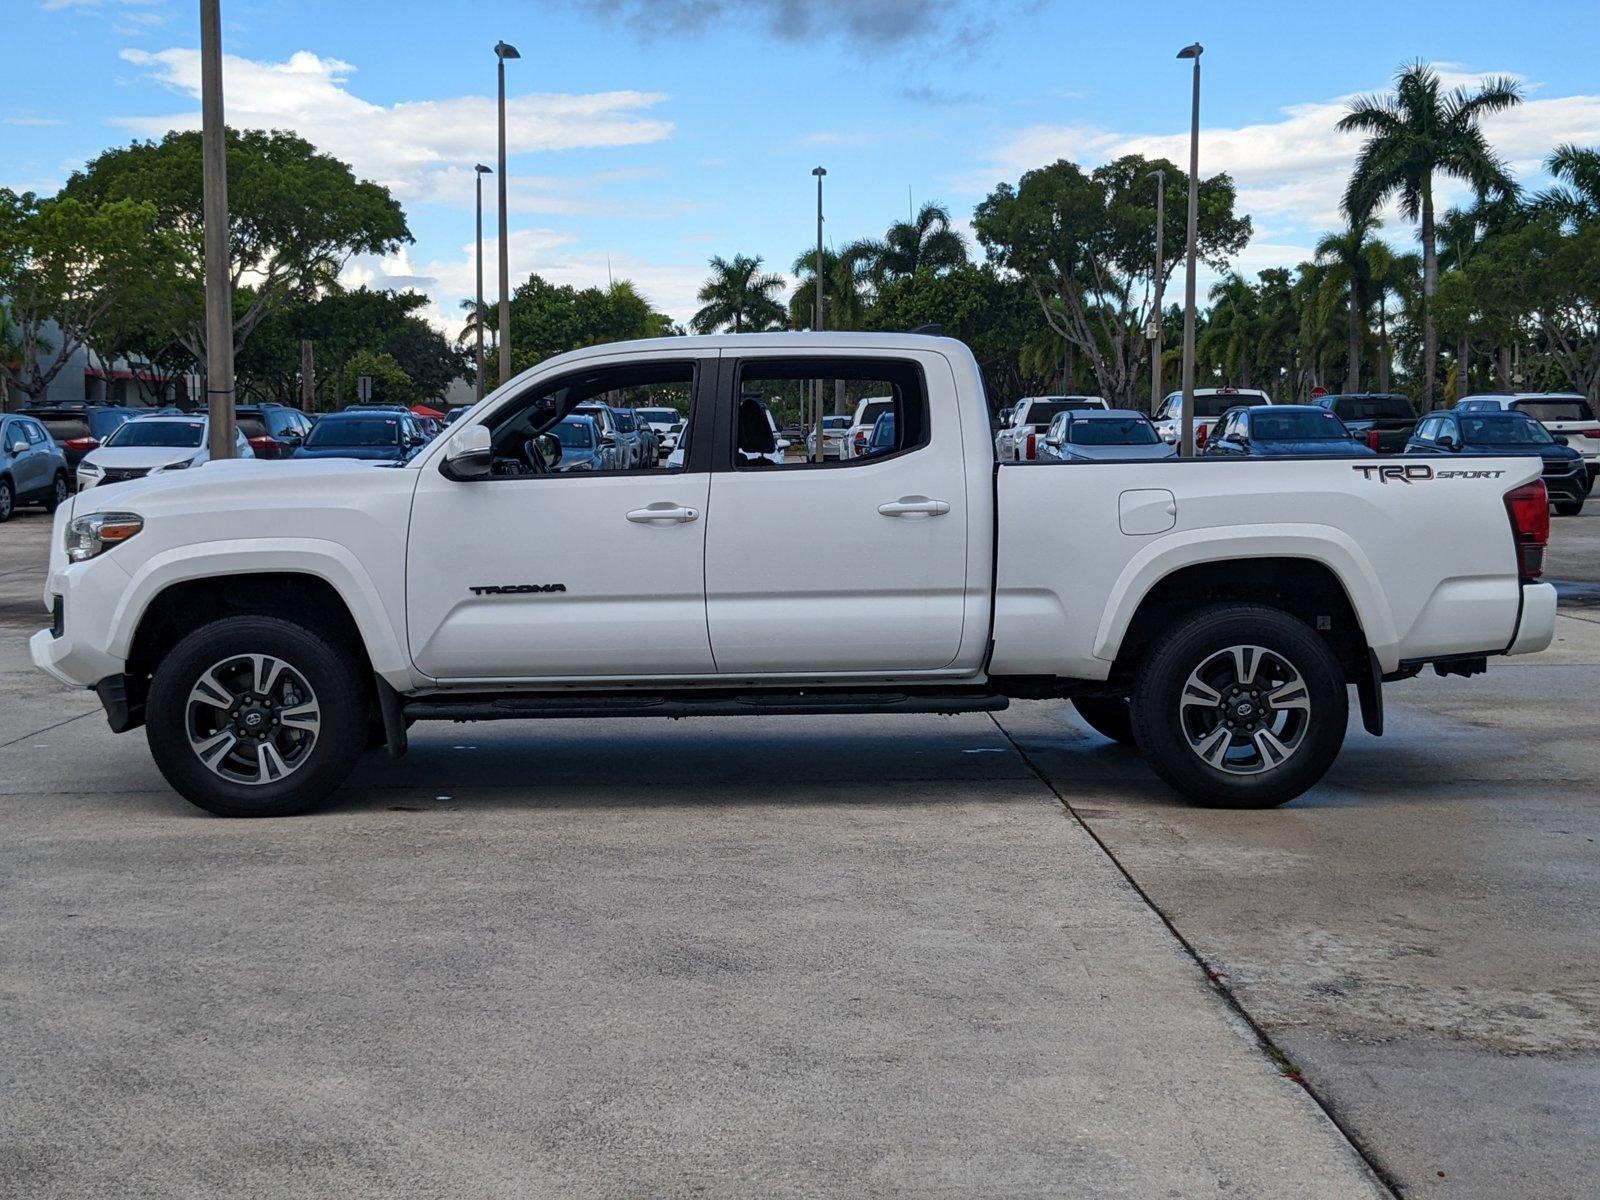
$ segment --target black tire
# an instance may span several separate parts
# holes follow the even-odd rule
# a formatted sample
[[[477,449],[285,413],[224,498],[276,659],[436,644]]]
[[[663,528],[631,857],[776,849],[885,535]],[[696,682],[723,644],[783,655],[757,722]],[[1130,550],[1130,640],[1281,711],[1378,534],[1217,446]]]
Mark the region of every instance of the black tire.
[[[45,510],[52,514],[70,498],[70,491],[68,477],[64,472],[58,472],[44,501]]]
[[[1585,499],[1575,500],[1557,500],[1553,501],[1554,510],[1557,515],[1567,517],[1580,515],[1584,507]]]
[[[4,523],[10,520],[14,512],[16,495],[10,479],[0,478],[0,523]]]
[[[1110,740],[1129,746],[1137,746],[1129,703],[1126,698],[1097,698],[1073,698],[1072,703],[1079,715],[1090,727]]]
[[[359,670],[350,655],[313,630],[278,617],[237,616],[213,622],[187,635],[166,655],[151,682],[146,705],[147,740],[158,767],[174,789],[201,809],[226,817],[271,817],[292,815],[312,809],[343,783],[354,767],[366,742],[371,701]],[[202,761],[191,742],[190,691],[215,664],[253,654],[273,656],[304,681],[314,697],[319,726],[311,745],[283,777],[255,783],[227,779]]]
[[[1152,645],[1139,672],[1131,698],[1132,723],[1137,743],[1161,779],[1191,800],[1209,807],[1274,808],[1300,795],[1321,780],[1341,749],[1348,721],[1348,689],[1338,661],[1328,644],[1303,622],[1276,608],[1233,603],[1207,607],[1167,629]],[[1241,647],[1243,665],[1261,681],[1258,694],[1238,688],[1233,709],[1196,700],[1189,681],[1217,662],[1237,663],[1232,647]],[[1222,729],[1230,715],[1260,720],[1265,697],[1265,714],[1284,723],[1278,733],[1268,724],[1266,745],[1255,734]],[[1286,667],[1303,685],[1303,695],[1288,691],[1280,708],[1269,701],[1272,674]],[[1223,769],[1203,759],[1197,746],[1214,736],[1222,743]],[[1298,731],[1289,743],[1276,741],[1279,751],[1289,746],[1286,756],[1274,762],[1269,746],[1292,728]],[[1205,736],[1193,741],[1185,723],[1214,723]],[[1235,749],[1244,751],[1243,761],[1231,759]],[[1221,700],[1229,688],[1216,693]]]

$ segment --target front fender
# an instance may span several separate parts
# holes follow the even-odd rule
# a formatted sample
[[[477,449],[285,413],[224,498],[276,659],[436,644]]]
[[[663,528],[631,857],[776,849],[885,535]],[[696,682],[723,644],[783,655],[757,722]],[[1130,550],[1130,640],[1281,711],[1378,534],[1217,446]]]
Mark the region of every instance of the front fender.
[[[138,624],[156,596],[171,585],[199,579],[266,573],[298,573],[317,577],[332,586],[346,605],[358,629],[375,671],[399,691],[413,690],[429,681],[414,672],[398,634],[403,614],[393,616],[383,604],[382,594],[359,559],[346,546],[326,540],[305,538],[254,538],[204,542],[170,548],[150,557],[135,572],[114,611],[109,651],[124,662],[129,657]]]
[[[1091,649],[1095,658],[1114,662],[1138,607],[1157,584],[1175,571],[1194,565],[1232,559],[1295,558],[1315,561],[1327,567],[1342,584],[1367,640],[1385,671],[1397,668],[1399,635],[1373,565],[1357,543],[1343,531],[1326,525],[1292,524],[1284,525],[1246,525],[1196,529],[1166,536],[1144,548],[1130,560],[1112,588]]]

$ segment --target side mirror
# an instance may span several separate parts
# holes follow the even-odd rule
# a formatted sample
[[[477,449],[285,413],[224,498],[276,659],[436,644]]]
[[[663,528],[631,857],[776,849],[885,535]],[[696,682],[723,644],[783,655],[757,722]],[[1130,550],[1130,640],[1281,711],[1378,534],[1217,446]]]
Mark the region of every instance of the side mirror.
[[[1045,444],[1055,448],[1061,447],[1063,443],[1063,439],[1059,436],[1047,435],[1044,439]]]
[[[14,455],[20,455],[26,452],[28,444],[25,440],[19,440],[12,443],[9,447],[10,453]]]
[[[1452,452],[1460,450],[1459,444],[1453,436],[1446,434],[1442,434],[1437,440],[1437,445],[1439,449]]]
[[[1557,434],[1559,435],[1553,435],[1556,442],[1562,445],[1570,445],[1569,440],[1566,436]]]
[[[553,468],[561,461],[563,450],[562,444],[556,436],[550,433],[543,433],[536,439],[535,448],[547,468]]]
[[[459,481],[468,481],[490,477],[492,465],[493,451],[490,431],[483,425],[469,425],[451,438],[442,468],[447,477]]]

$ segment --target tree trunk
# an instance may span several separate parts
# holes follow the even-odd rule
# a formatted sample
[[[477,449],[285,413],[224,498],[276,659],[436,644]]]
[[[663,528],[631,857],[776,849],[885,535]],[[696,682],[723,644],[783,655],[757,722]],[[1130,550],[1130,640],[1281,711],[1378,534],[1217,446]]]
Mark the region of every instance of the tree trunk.
[[[1349,336],[1348,359],[1345,388],[1346,392],[1353,394],[1360,391],[1361,320],[1361,307],[1358,283],[1352,270],[1349,305]]]
[[[1511,388],[1511,348],[1503,345],[1496,348],[1496,389],[1500,391],[1509,392]]]
[[[1457,373],[1457,400],[1470,393],[1470,342],[1466,332],[1462,332],[1459,336],[1457,351],[1458,368]]]
[[[1434,321],[1433,300],[1436,293],[1438,268],[1431,173],[1423,178],[1422,198],[1421,236],[1424,261],[1422,306],[1424,342],[1423,353],[1422,408],[1424,412],[1432,411],[1435,405],[1435,381],[1437,366],[1437,333]]]

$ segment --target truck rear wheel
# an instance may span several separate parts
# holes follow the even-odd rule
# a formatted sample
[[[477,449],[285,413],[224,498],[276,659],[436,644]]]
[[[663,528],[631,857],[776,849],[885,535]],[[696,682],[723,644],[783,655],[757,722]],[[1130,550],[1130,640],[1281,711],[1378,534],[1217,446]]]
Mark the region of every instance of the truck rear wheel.
[[[1140,747],[1161,779],[1191,800],[1210,806],[1262,808],[1286,803],[1316,784],[1328,770],[1342,745],[1348,719],[1348,695],[1340,664],[1327,643],[1304,623],[1278,609],[1243,604],[1221,604],[1206,608],[1170,628],[1153,646],[1136,681],[1131,700],[1133,730]]]
[[[151,681],[146,708],[147,740],[158,767],[174,789],[197,806],[215,814],[232,817],[285,816],[310,810],[341,784],[353,768],[365,742],[370,701],[352,657],[311,629],[277,617],[243,616],[213,622],[187,635],[166,655]]]
[[[1115,742],[1130,746],[1136,745],[1129,702],[1124,698],[1115,697],[1109,698],[1098,697],[1094,698],[1073,698],[1072,703],[1079,715],[1092,729]]]

